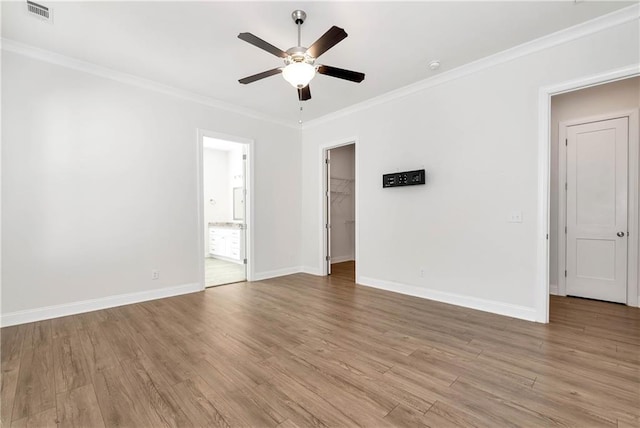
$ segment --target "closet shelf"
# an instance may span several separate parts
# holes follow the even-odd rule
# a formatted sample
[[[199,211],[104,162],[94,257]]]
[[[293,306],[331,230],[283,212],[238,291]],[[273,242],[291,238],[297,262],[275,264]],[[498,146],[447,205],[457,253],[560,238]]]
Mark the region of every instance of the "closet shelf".
[[[354,192],[354,188],[355,178],[334,177],[330,177],[331,181],[330,185],[331,189],[330,193],[331,195],[331,202],[335,204],[341,204],[343,200]]]

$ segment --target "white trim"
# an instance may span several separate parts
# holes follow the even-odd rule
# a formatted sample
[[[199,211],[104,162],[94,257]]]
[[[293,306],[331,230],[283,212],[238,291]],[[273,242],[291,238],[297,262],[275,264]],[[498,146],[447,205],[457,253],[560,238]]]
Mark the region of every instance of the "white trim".
[[[285,268],[269,271],[255,273],[253,281],[260,281],[268,279],[290,275],[302,272],[304,268],[297,266],[299,267],[295,267]]]
[[[398,293],[427,299],[483,311],[506,316],[532,321],[536,321],[536,309],[532,308],[462,295],[435,290],[378,279],[366,277],[361,277],[358,284],[370,287]]]
[[[300,269],[301,274],[302,273],[319,276],[323,276],[323,274],[322,270],[315,267],[306,266],[302,266]]]
[[[196,179],[198,236],[197,242],[198,248],[197,254],[201,254],[204,244],[205,227],[203,218],[204,210],[203,179],[203,137],[207,137],[227,141],[244,145],[243,153],[247,155],[245,177],[245,181],[247,193],[245,211],[246,216],[244,233],[246,246],[245,251],[245,257],[247,261],[246,273],[248,282],[255,280],[254,263],[255,258],[254,243],[254,185],[254,164],[253,160],[254,152],[254,140],[246,138],[211,131],[202,129],[197,129],[196,150]],[[199,281],[204,289],[205,281],[205,262],[204,257],[200,256],[198,261],[199,277]]]
[[[640,219],[640,199],[638,196],[640,192],[640,123],[639,110],[635,109],[629,117],[629,157],[630,161],[629,166],[633,170],[634,176],[629,175],[629,207],[634,207],[628,218],[629,229],[628,256],[629,263],[628,268],[627,285],[628,289],[627,298],[627,305],[632,306],[640,307],[640,298],[637,297],[640,293]]]
[[[180,295],[203,291],[203,287],[197,283],[190,283],[181,285],[145,291],[117,295],[100,298],[44,307],[13,312],[2,314],[0,321],[0,325],[3,327],[83,313],[142,302],[170,297]]]
[[[536,272],[535,292],[536,322],[549,323],[549,258],[548,245],[550,212],[549,208],[550,160],[550,127],[551,97],[561,93],[635,76],[640,75],[640,64],[634,64],[625,67],[604,72],[599,74],[583,77],[566,82],[540,88],[538,104],[538,194]]]
[[[561,141],[566,138],[567,127],[620,118],[627,118],[629,130],[628,141],[628,165],[629,169],[628,182],[628,233],[627,294],[627,306],[638,306],[638,302],[635,297],[637,293],[638,277],[638,231],[640,227],[638,223],[638,213],[639,207],[637,197],[638,192],[639,162],[638,155],[640,151],[638,137],[638,109],[632,109],[623,111],[603,114],[587,117],[568,120],[559,123],[559,136],[558,140],[559,158],[558,181],[559,202],[558,211],[558,294],[566,297],[566,279],[563,274],[566,267],[566,234],[561,232],[566,226],[566,193],[564,189],[564,184],[567,180],[566,173],[567,147],[561,145]]]
[[[551,295],[559,295],[558,289],[558,285],[556,284],[550,283],[549,286],[549,291]]]
[[[506,50],[444,72],[440,74],[389,92],[306,122],[301,129],[306,129],[341,118],[408,95],[458,79],[515,59],[528,55],[610,28],[635,20],[640,19],[640,4],[630,6],[582,23],[516,46]]]
[[[558,250],[557,295],[566,296],[566,278],[564,274],[566,267],[566,233],[563,232],[566,226],[566,194],[565,183],[567,182],[566,173],[566,145],[561,147],[561,141],[567,139],[565,122],[560,122],[558,132],[558,199],[558,234],[557,238]]]
[[[355,170],[354,176],[355,178],[355,188],[354,192],[355,204],[355,260],[358,261],[359,245],[359,179],[358,174],[359,172],[358,137],[351,137],[337,140],[333,142],[326,143],[319,145],[319,154],[318,163],[323,166],[320,169],[320,184],[318,194],[320,198],[320,206],[322,213],[318,229],[320,238],[320,257],[321,275],[325,276],[328,274],[326,261],[327,251],[327,243],[325,237],[325,225],[328,221],[327,217],[326,200],[325,196],[326,192],[326,175],[327,171],[325,163],[326,155],[327,150],[349,145],[354,144]],[[358,278],[358,265],[356,262],[355,271],[356,282]]]
[[[635,20],[640,19],[640,4],[635,4],[630,6],[565,29],[538,38],[434,76],[353,105],[306,122],[302,126],[249,109],[231,104],[206,96],[189,92],[125,73],[120,72],[15,41],[7,38],[0,38],[1,49],[36,59],[122,82],[231,112],[295,129],[307,129],[411,94],[425,89],[439,85],[524,56]]]
[[[164,94],[233,113],[295,129],[300,129],[299,124],[293,124],[260,112],[221,101],[211,97],[191,92],[126,73],[73,58],[25,44],[6,38],[1,38],[2,50],[22,55],[31,58],[109,79]]]

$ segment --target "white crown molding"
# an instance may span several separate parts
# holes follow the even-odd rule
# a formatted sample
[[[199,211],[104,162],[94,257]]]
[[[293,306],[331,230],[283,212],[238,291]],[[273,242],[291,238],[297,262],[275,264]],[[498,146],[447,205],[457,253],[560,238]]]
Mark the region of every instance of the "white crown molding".
[[[306,122],[301,126],[304,130],[350,115],[354,113],[410,95],[414,93],[446,83],[513,60],[525,56],[574,40],[636,20],[640,20],[640,4],[636,4],[574,26],[552,33],[492,55],[480,59],[434,76],[389,92]]]
[[[389,281],[366,277],[360,277],[357,284],[360,285],[384,290],[412,296],[454,305],[483,311],[505,316],[531,321],[536,321],[536,310],[532,308],[468,296],[445,292],[412,285],[408,285]]]
[[[249,109],[228,103],[206,96],[190,92],[136,76],[111,69],[4,38],[0,38],[1,50],[19,54],[46,62],[89,73],[95,75],[190,101],[196,103],[294,129],[307,129],[411,94],[425,89],[440,85],[506,62],[628,22],[640,19],[640,4],[636,4],[569,28],[547,35],[434,76],[353,105],[306,122],[302,126]]]
[[[91,74],[160,93],[214,108],[242,115],[248,117],[295,129],[300,129],[299,125],[288,122],[253,110],[241,107],[206,96],[190,92],[130,74],[121,72],[105,67],[18,42],[11,39],[4,38],[0,40],[2,50],[22,55],[27,57]]]
[[[72,315],[136,303],[202,291],[203,289],[202,285],[198,283],[190,283],[181,285],[139,292],[110,296],[82,301],[18,311],[7,313],[3,313],[0,319],[0,326],[4,327],[38,321]]]

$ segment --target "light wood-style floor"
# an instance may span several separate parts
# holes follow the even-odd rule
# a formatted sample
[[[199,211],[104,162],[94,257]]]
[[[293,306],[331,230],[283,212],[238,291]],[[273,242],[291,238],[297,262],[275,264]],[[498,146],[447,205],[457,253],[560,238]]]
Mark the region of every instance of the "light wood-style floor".
[[[486,427],[515,426],[640,427],[640,309],[573,298],[552,298],[552,324],[541,325],[355,285],[337,265],[330,279],[301,274],[253,283],[239,283],[198,293],[2,329],[2,363],[1,415],[3,426],[47,426],[108,427],[211,426],[299,427],[348,426],[481,426]]]

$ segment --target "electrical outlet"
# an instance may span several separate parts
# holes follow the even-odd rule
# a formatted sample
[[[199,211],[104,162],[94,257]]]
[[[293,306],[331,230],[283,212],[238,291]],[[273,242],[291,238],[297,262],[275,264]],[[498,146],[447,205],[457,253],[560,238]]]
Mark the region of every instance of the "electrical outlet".
[[[514,211],[510,213],[510,214],[508,222],[513,223],[522,223],[523,219],[522,218],[522,211]]]
[[[425,269],[424,267],[421,267],[419,271],[419,273],[420,277],[424,277]]]
[[[159,270],[152,270],[151,280],[158,280],[159,278],[160,273]]]

